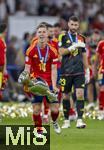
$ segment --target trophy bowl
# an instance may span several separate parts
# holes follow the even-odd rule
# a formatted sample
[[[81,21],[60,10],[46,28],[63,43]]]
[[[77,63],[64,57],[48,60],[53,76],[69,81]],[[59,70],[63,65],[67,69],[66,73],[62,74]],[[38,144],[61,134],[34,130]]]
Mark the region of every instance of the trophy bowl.
[[[42,96],[47,96],[49,100],[49,101],[53,102],[51,101],[59,101],[57,99],[57,95],[49,89],[48,83],[42,79],[43,78],[37,77],[39,78],[31,79],[29,85],[29,90],[32,94]]]

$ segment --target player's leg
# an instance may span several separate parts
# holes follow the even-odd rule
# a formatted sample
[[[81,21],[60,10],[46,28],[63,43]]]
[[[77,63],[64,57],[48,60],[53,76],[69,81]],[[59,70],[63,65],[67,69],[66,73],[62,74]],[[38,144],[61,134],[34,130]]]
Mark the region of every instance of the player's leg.
[[[78,115],[76,127],[79,128],[85,128],[86,126],[86,125],[82,120],[84,109],[84,88],[85,86],[84,82],[85,84],[85,79],[84,75],[78,75],[74,77],[74,83],[76,90],[75,89],[76,93],[76,101],[77,115]]]
[[[56,102],[56,98],[55,101],[50,102],[47,96],[46,98],[47,102],[50,104],[51,118],[52,118],[54,131],[59,134],[61,131],[61,129],[57,121],[59,114],[59,106],[58,97]],[[52,86],[48,87],[51,89],[49,90],[53,90]]]
[[[94,79],[91,79],[90,83],[87,85],[87,93],[88,105],[87,104],[86,109],[87,111],[91,109],[94,109],[95,104],[94,103],[94,81],[95,83]]]
[[[57,102],[54,103],[54,102],[50,104],[51,113],[51,117],[53,122],[53,125],[55,132],[59,134],[61,131],[61,129],[57,121],[59,114],[59,103]]]
[[[70,109],[70,105],[69,94],[67,94],[63,93],[63,108],[64,118],[64,122],[62,126],[63,130],[65,128],[69,128],[70,126],[69,113]]]
[[[72,89],[70,93],[70,104],[69,117],[70,122],[71,121],[75,121],[77,118],[77,116],[75,108],[76,97],[75,92],[74,86],[72,86]]]
[[[45,97],[43,101],[44,108],[43,121],[45,123],[49,123],[49,104],[46,99]]]
[[[70,96],[70,104],[69,117],[70,122],[71,121],[75,121],[77,119],[77,115],[75,109],[75,99],[76,99],[74,95],[74,93],[71,93],[72,96]]]
[[[35,96],[34,100],[32,101],[33,107],[33,121],[36,128],[37,126],[37,131],[40,132],[42,132],[40,130],[42,126],[42,118],[41,114],[42,104],[43,97],[41,96]]]
[[[99,102],[99,114],[98,118],[99,120],[103,120],[104,118],[104,75],[103,74],[101,75],[100,76],[98,80],[99,82],[99,94],[98,98]]]
[[[2,99],[2,89],[3,77],[3,71],[4,67],[2,66],[0,66],[0,99]]]
[[[62,126],[62,128],[69,128],[70,126],[69,115],[70,105],[69,94],[68,94],[71,90],[72,84],[71,77],[63,77],[65,78],[61,78],[60,81],[63,94],[63,108],[64,118],[64,122]]]

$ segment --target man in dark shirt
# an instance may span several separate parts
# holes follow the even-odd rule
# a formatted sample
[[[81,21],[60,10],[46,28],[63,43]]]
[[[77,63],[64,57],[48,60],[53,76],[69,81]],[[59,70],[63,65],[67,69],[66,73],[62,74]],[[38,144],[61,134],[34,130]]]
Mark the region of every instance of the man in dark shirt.
[[[89,70],[86,55],[85,41],[85,37],[78,33],[79,25],[79,19],[75,16],[71,16],[73,17],[69,18],[68,25],[69,29],[67,33],[63,35],[62,36],[60,43],[59,41],[60,50],[60,54],[62,57],[61,76],[61,77],[60,81],[63,93],[63,103],[64,117],[65,119],[62,128],[66,128],[70,127],[69,113],[70,105],[69,98],[69,94],[71,91],[73,85],[74,87],[77,101],[76,102],[77,113],[78,115],[76,127],[79,128],[85,128],[86,126],[86,125],[82,120],[83,113],[84,107],[84,92],[85,82],[88,83],[89,81]],[[85,71],[85,75],[84,73]]]

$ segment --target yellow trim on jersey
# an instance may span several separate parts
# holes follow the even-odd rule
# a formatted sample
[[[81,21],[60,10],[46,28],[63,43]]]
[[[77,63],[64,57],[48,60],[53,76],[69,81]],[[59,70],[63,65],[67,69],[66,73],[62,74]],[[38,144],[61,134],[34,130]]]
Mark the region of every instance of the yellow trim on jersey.
[[[54,53],[54,54],[58,56],[58,54],[57,49],[52,46],[50,46],[52,45],[48,43],[48,45],[50,48]]]
[[[64,33],[63,33],[59,35],[58,40],[60,43],[62,41],[62,37],[66,34]]]
[[[26,52],[27,57],[31,51],[35,46],[37,42],[38,41],[34,41],[34,43],[32,43],[29,47]]]
[[[58,42],[58,39],[57,38],[53,38],[52,41],[57,42]]]
[[[0,90],[2,86],[2,84],[3,74],[4,73],[0,72]]]

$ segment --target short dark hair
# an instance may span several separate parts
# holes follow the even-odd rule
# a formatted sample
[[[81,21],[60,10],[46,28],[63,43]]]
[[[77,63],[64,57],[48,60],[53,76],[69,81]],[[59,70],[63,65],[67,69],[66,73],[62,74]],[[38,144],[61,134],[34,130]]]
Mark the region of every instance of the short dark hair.
[[[47,24],[48,29],[49,28],[53,28],[53,27],[51,24]]]
[[[61,28],[60,22],[59,24],[58,22],[54,24],[54,27],[58,27]]]
[[[46,22],[42,22],[39,24],[43,24],[47,26],[48,23]]]
[[[70,22],[71,20],[77,22],[79,22],[79,18],[76,16],[71,16],[69,19]]]
[[[2,33],[6,30],[7,26],[5,23],[1,23],[0,26],[0,33]]]
[[[29,36],[30,35],[29,32],[25,32],[23,38],[25,41]]]
[[[44,24],[40,24],[37,26],[37,30],[40,28],[44,28],[49,29],[46,27],[48,26]]]

